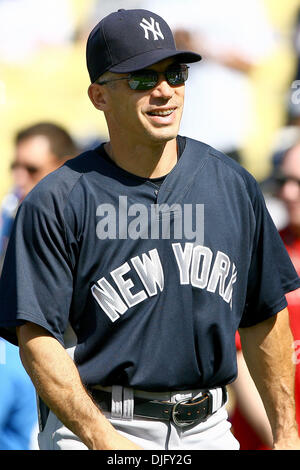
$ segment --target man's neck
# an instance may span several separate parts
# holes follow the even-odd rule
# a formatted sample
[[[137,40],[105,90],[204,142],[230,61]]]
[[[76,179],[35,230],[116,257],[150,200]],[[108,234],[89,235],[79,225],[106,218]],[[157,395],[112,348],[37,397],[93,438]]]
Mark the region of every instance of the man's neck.
[[[127,171],[138,176],[150,178],[157,178],[165,175],[169,173],[177,163],[177,145],[176,138],[165,143],[159,143],[155,145],[149,146],[142,144],[137,144],[131,147],[128,144],[122,145],[118,142],[115,143],[111,141],[105,144],[105,150],[109,156],[118,166]]]

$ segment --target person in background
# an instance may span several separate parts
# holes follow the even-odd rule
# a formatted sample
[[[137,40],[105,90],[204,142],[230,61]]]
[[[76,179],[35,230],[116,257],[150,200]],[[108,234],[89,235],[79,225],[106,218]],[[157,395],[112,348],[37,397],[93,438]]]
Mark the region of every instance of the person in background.
[[[0,439],[0,450],[32,450],[37,448],[36,439],[38,419],[35,394],[35,390],[29,377],[22,366],[17,347],[0,338]]]
[[[76,155],[76,146],[70,134],[62,127],[50,122],[41,122],[18,131],[15,137],[15,155],[11,167],[14,184],[13,188],[4,198],[1,205],[0,220],[0,274],[4,259],[7,245],[17,209],[25,197],[42,178],[60,166],[68,159]],[[0,450],[29,450],[37,447],[36,435],[38,422],[35,389],[29,377],[22,366],[17,348],[0,337]]]
[[[280,186],[279,195],[280,199],[284,202],[288,215],[289,223],[279,232],[298,274],[300,273],[300,142],[287,151],[283,158],[280,168],[280,173],[276,179]],[[288,307],[289,311],[291,328],[294,335],[294,339],[292,357],[293,362],[296,364],[296,380],[295,384],[296,404],[296,413],[298,424],[300,423],[300,320],[299,316],[300,312],[300,289],[294,290],[294,292],[287,294]]]
[[[238,333],[236,339],[238,368],[239,372],[236,381],[231,385],[235,398],[235,406],[230,418],[235,436],[240,443],[241,450],[264,450],[272,448],[272,441],[271,430],[264,407],[252,380],[244,360]],[[300,140],[280,155],[280,161],[276,161],[275,169],[271,177],[274,187],[277,187],[276,197],[283,202],[287,212],[287,223],[279,232],[296,270],[300,275]],[[294,339],[291,345],[291,360],[296,365],[295,384],[296,417],[299,427],[300,421],[300,320],[299,316],[300,310],[300,288],[287,294],[288,307],[290,324]]]
[[[76,145],[70,134],[61,126],[51,122],[40,122],[20,130],[15,137],[15,155],[11,167],[14,185],[11,191],[5,195],[1,205],[0,220],[0,275],[10,233],[17,210],[20,204],[24,198],[42,178],[59,167],[67,160],[76,155],[77,151]]]

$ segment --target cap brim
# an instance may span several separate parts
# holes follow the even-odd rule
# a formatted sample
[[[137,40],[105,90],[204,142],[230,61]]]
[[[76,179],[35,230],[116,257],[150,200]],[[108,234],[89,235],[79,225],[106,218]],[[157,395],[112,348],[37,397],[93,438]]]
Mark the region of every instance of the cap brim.
[[[187,63],[192,63],[200,61],[202,58],[199,54],[189,51],[177,51],[173,49],[156,49],[133,57],[115,65],[108,70],[115,73],[127,73],[136,71],[150,66],[165,59],[174,57],[178,62]]]

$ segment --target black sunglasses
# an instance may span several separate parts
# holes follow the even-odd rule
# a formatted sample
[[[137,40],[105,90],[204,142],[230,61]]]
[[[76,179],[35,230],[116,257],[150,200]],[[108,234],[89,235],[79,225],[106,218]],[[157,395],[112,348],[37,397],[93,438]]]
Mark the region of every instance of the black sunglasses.
[[[280,175],[275,178],[275,180],[278,186],[282,187],[283,186],[288,182],[291,181],[297,183],[300,189],[300,179],[297,178],[292,176],[284,175]]]
[[[20,168],[25,169],[28,173],[32,175],[36,173],[40,170],[39,168],[34,166],[23,164],[17,162],[13,162],[10,167],[12,171],[13,170]]]
[[[147,90],[151,89],[155,87],[159,81],[159,77],[160,73],[154,70],[148,69],[144,69],[131,73],[125,77],[101,81],[95,81],[96,84],[104,85],[111,82],[122,80],[128,80],[129,87],[133,90]],[[174,86],[179,86],[183,84],[187,80],[188,76],[188,66],[184,64],[179,64],[181,65],[172,66],[162,73],[169,85]]]

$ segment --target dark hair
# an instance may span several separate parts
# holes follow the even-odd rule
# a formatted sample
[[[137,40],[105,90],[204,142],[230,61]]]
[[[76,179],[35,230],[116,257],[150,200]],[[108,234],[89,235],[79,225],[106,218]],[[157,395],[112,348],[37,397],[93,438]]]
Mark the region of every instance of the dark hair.
[[[56,156],[58,160],[62,160],[68,157],[73,157],[79,152],[70,134],[62,127],[53,123],[47,122],[41,122],[23,129],[18,132],[15,137],[15,144],[19,144],[21,141],[37,136],[45,136],[48,140],[50,145],[50,149],[52,153]]]

